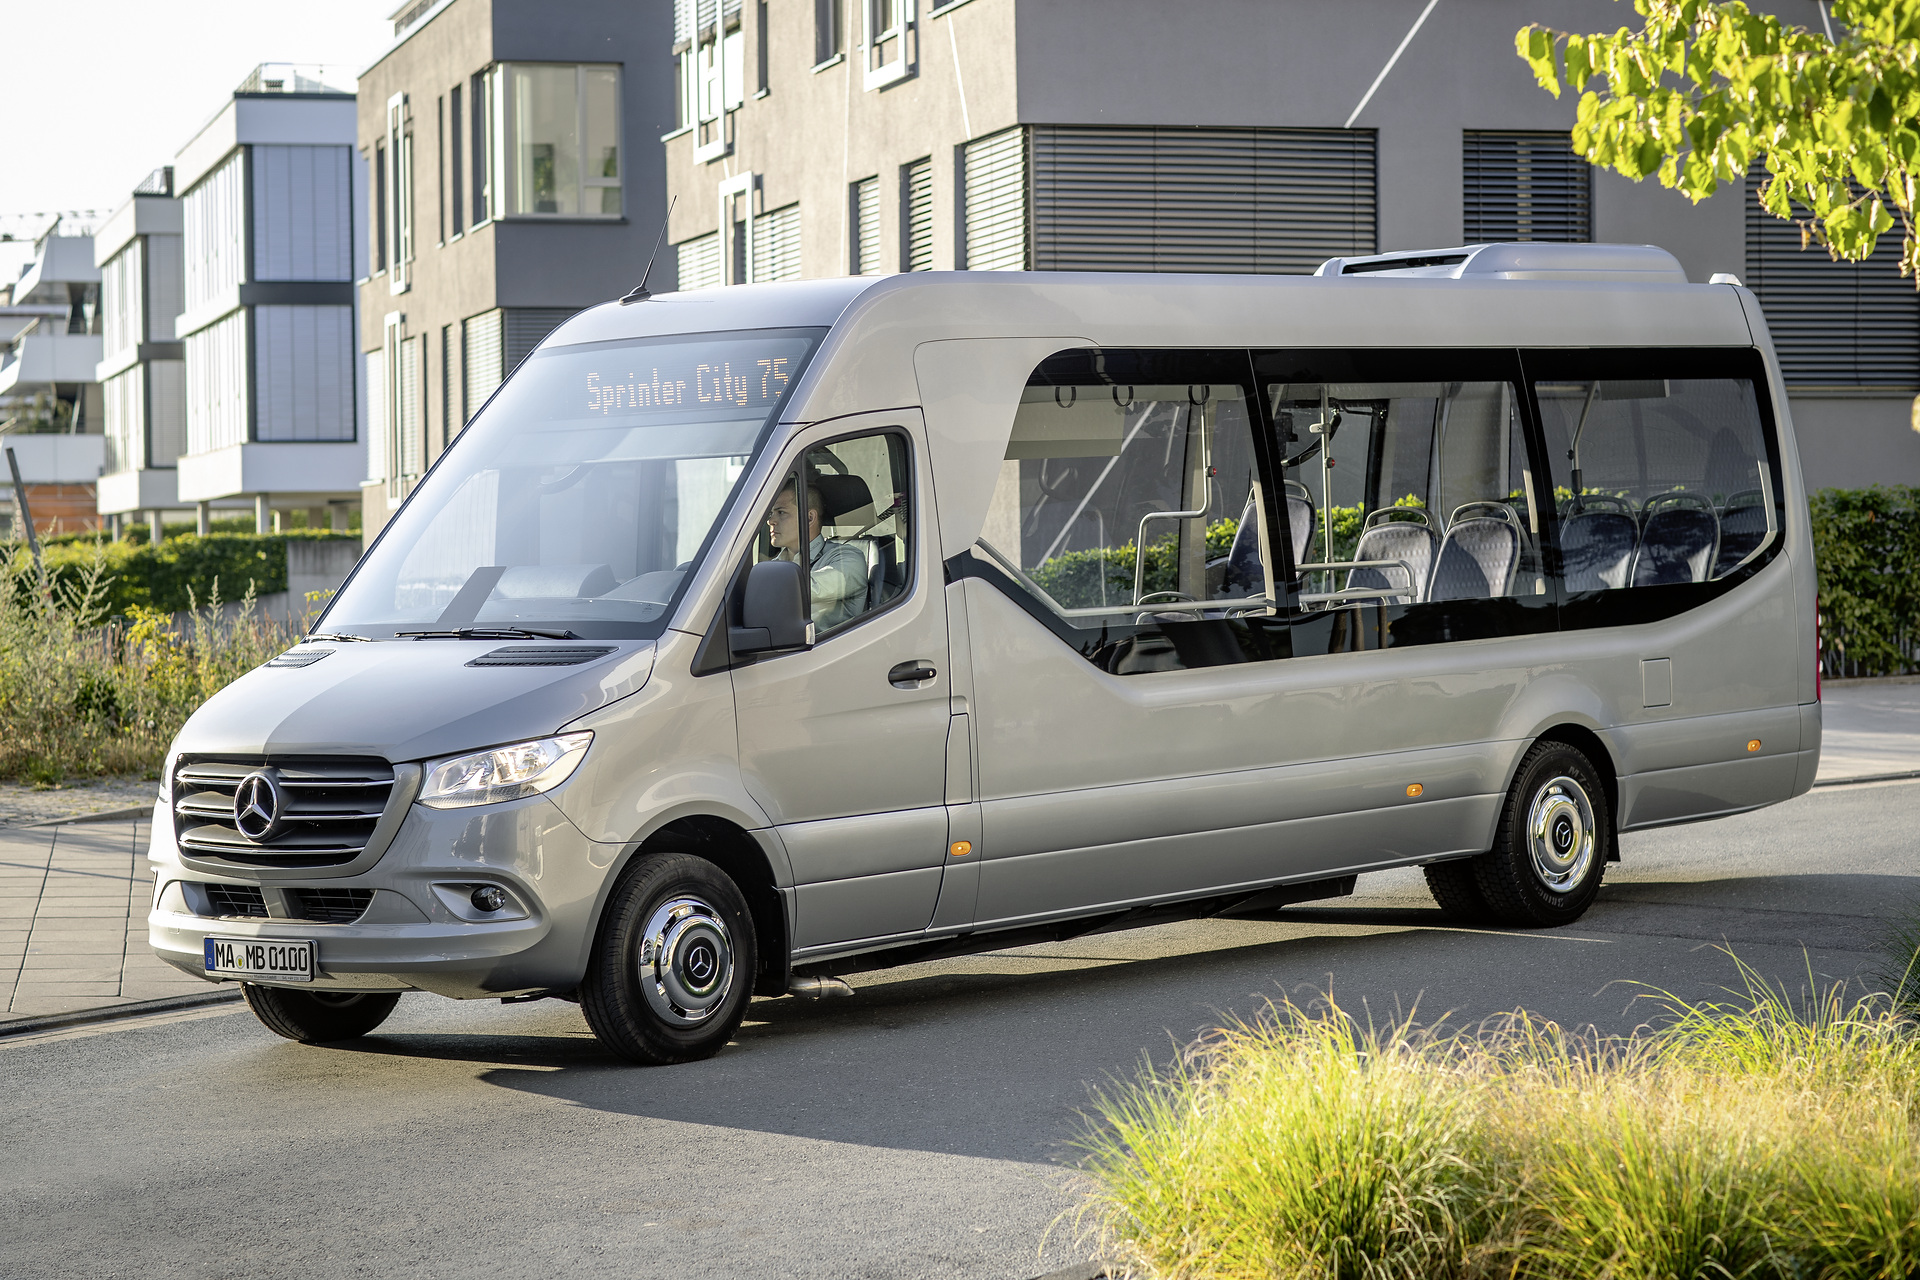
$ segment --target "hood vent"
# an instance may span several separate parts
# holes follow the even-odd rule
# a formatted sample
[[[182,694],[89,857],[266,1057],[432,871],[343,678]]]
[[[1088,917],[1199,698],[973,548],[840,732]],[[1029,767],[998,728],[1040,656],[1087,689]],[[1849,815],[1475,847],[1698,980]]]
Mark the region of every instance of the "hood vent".
[[[569,666],[583,664],[615,652],[615,647],[579,647],[509,646],[491,651],[466,663],[470,667],[521,666]]]

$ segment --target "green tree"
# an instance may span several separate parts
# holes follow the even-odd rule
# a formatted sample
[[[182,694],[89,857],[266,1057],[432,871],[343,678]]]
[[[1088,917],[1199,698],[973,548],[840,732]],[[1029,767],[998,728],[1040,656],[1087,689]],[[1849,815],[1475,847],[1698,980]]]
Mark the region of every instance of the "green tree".
[[[1590,162],[1638,181],[1651,175],[1698,203],[1726,183],[1739,183],[1756,159],[1766,168],[1758,199],[1770,213],[1799,222],[1804,242],[1821,244],[1836,258],[1865,259],[1883,234],[1902,228],[1902,275],[1920,268],[1914,221],[1920,169],[1920,0],[1831,0],[1835,39],[1751,10],[1737,0],[1634,0],[1643,27],[1583,36],[1531,24],[1517,34],[1517,48],[1543,87],[1559,97],[1564,86],[1580,94],[1573,149]]]

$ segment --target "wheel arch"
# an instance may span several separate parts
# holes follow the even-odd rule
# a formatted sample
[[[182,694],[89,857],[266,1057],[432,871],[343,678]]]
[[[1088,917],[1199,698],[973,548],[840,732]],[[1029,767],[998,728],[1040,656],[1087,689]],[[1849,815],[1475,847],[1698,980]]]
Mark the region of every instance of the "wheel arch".
[[[1618,836],[1619,806],[1619,785],[1617,764],[1605,742],[1592,728],[1573,722],[1560,722],[1537,733],[1528,748],[1543,742],[1557,742],[1578,750],[1589,759],[1599,773],[1607,802],[1610,832],[1608,861],[1618,862],[1620,858]],[[1517,775],[1520,764],[1527,754],[1523,750],[1515,760],[1513,772]]]
[[[687,853],[714,863],[739,887],[752,915],[757,950],[756,995],[784,995],[792,967],[786,903],[767,850],[751,832],[726,818],[709,814],[688,814],[673,819],[653,829],[626,854],[619,869],[608,880],[609,890],[602,903],[600,919],[596,921],[595,936],[604,925],[605,902],[612,900],[612,892],[645,854],[670,851]]]

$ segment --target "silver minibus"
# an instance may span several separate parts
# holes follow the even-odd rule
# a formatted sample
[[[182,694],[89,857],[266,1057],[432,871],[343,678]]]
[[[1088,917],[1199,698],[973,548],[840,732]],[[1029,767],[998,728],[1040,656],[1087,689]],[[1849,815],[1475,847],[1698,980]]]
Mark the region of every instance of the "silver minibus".
[[[1417,864],[1449,917],[1510,926],[1564,926],[1592,904],[1620,833],[1750,810],[1803,793],[1813,781],[1821,734],[1809,517],[1779,371],[1756,299],[1729,277],[1691,285],[1668,253],[1641,246],[1503,244],[1330,261],[1315,277],[938,273],[726,287],[598,306],[567,320],[524,361],[406,499],[306,639],[208,700],[172,745],[152,826],[152,946],[175,967],[241,989],[270,1030],[301,1041],[368,1033],[409,989],[459,998],[571,998],[609,1050],[643,1064],[695,1060],[725,1045],[753,996],[843,994],[850,972],[1183,918],[1253,916],[1351,892],[1359,873]]]

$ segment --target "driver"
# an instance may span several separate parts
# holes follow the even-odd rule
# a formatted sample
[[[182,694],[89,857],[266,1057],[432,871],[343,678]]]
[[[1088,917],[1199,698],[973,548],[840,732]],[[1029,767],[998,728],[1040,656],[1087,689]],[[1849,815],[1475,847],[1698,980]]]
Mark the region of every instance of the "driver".
[[[860,615],[865,609],[869,581],[864,557],[856,547],[822,536],[823,500],[820,491],[809,484],[806,495],[807,563],[810,567],[812,620],[822,633]],[[794,485],[790,482],[779,491],[767,514],[769,534],[779,559],[795,561],[800,541],[798,504]]]

